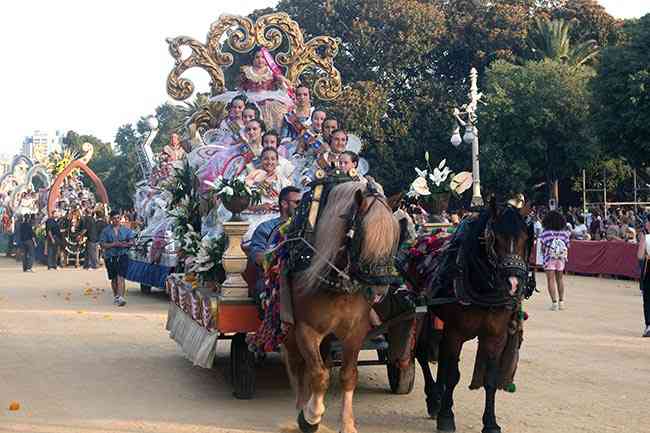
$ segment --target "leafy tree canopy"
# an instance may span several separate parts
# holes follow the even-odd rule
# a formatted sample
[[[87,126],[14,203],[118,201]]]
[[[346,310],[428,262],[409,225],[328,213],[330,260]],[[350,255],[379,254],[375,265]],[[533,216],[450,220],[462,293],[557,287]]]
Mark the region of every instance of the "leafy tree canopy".
[[[551,182],[572,176],[585,166],[598,152],[589,127],[589,109],[591,102],[589,83],[594,74],[592,68],[581,66],[572,66],[549,60],[538,62],[530,61],[521,66],[513,65],[502,61],[494,63],[488,70],[487,105],[484,109],[482,121],[482,160],[486,181],[496,189],[506,192],[526,189],[530,180]]]
[[[620,45],[608,47],[603,51],[597,78],[594,82],[595,108],[595,124],[600,140],[612,155],[626,155],[630,164],[637,168],[647,168],[650,164],[650,65],[648,54],[650,50],[650,13],[640,19],[628,22],[624,28],[624,41]]]

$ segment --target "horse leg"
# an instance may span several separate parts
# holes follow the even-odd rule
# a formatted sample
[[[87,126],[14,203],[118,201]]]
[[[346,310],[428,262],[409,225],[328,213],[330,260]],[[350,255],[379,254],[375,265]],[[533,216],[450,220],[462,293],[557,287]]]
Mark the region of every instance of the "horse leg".
[[[456,428],[453,410],[453,392],[460,379],[460,374],[458,364],[463,341],[461,337],[448,328],[445,331],[441,346],[439,366],[438,369],[438,386],[442,393],[440,410],[437,416],[437,428],[439,432],[455,432]]]
[[[325,366],[320,353],[320,347],[323,337],[310,327],[304,324],[298,324],[296,327],[296,343],[305,362],[305,379],[309,389],[309,399],[303,407],[298,417],[298,425],[303,433],[315,433],[325,411],[324,399],[329,379],[329,371]]]
[[[291,329],[286,336],[282,349],[282,353],[285,364],[292,388],[293,388],[296,395],[296,409],[301,410],[307,400],[308,387],[306,385],[305,380],[305,363],[296,344],[294,329]]]
[[[483,343],[487,354],[485,383],[484,387],[485,391],[485,407],[482,419],[484,426],[481,433],[501,433],[501,429],[496,420],[495,409],[495,396],[497,389],[499,377],[499,360],[505,344],[506,336],[505,334],[502,336],[487,338],[482,342],[479,340],[479,346]]]
[[[440,410],[441,398],[438,388],[431,371],[429,360],[429,346],[431,338],[430,333],[434,331],[430,327],[431,315],[425,315],[422,326],[417,341],[415,353],[415,357],[421,367],[425,383],[424,391],[425,389],[427,412],[432,419],[436,418]]]
[[[496,421],[495,408],[495,396],[497,388],[498,374],[499,371],[497,359],[494,357],[489,357],[486,362],[486,379],[484,389],[485,387],[485,407],[482,419],[484,426],[481,433],[501,433],[501,429]]]
[[[341,433],[357,433],[353,411],[353,396],[358,380],[358,371],[357,367],[358,357],[361,348],[365,337],[365,332],[357,331],[365,329],[364,327],[357,327],[354,333],[346,338],[343,342],[342,365],[340,376],[341,384],[343,392],[343,397],[341,413]]]

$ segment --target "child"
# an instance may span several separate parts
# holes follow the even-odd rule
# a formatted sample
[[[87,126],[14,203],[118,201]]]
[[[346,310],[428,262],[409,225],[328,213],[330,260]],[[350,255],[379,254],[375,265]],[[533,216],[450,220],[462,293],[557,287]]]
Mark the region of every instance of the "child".
[[[568,257],[569,241],[569,234],[566,230],[566,220],[558,211],[551,211],[546,216],[543,221],[544,230],[539,238],[542,246],[544,269],[547,275],[548,289],[552,304],[550,308],[551,311],[564,310],[564,295],[565,291],[563,279],[563,274]]]
[[[350,170],[353,169],[357,170],[358,168],[359,156],[355,152],[349,151],[344,151],[340,156],[338,160],[338,168],[345,173],[349,173]]]

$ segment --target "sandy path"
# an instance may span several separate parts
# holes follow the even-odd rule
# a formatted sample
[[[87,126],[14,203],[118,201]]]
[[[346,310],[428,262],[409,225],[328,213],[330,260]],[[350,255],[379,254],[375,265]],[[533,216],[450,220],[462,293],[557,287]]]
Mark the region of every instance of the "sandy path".
[[[191,366],[164,331],[167,301],[161,293],[143,297],[132,284],[127,307],[119,309],[112,304],[103,271],[66,270],[55,272],[39,268],[35,274],[23,274],[13,260],[0,258],[0,431],[13,433],[168,432],[276,432],[294,418],[293,401],[284,370],[276,356],[258,371],[258,393],[253,401],[234,400],[223,372],[227,370],[228,343],[221,345],[220,370],[210,371]],[[517,379],[518,391],[514,394],[498,393],[497,414],[504,433],[569,432],[650,432],[650,424],[645,418],[650,397],[650,339],[641,339],[641,301],[637,285],[631,282],[569,276],[567,312],[547,312],[547,295],[537,294],[526,307],[530,314]],[[363,367],[361,371],[355,409],[360,432],[435,432],[435,423],[425,417],[422,382],[418,372],[415,391],[406,397],[388,394],[384,367]],[[468,344],[462,358],[462,379],[455,396],[458,433],[480,432],[484,393],[467,389],[476,345]],[[340,404],[337,383],[330,390],[325,424],[334,428]],[[20,411],[10,412],[7,408],[13,400],[21,403]]]

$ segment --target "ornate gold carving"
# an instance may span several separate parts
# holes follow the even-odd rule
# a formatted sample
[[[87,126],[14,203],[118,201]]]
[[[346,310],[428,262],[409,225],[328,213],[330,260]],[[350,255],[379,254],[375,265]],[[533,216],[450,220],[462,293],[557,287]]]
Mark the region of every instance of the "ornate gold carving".
[[[305,42],[302,32],[297,22],[284,13],[273,13],[261,17],[254,23],[249,18],[224,15],[211,25],[205,45],[192,38],[183,36],[167,39],[171,55],[176,59],[175,66],[169,74],[167,81],[167,92],[175,100],[185,100],[194,92],[194,85],[190,80],[180,77],[186,70],[195,67],[206,70],[211,78],[210,87],[213,95],[223,93],[225,89],[225,81],[222,67],[232,66],[233,60],[232,54],[221,52],[221,43],[225,34],[227,44],[236,52],[247,53],[257,46],[265,47],[271,51],[278,49],[286,37],[288,47],[286,52],[279,53],[276,57],[276,62],[286,68],[286,77],[293,85],[297,84],[300,76],[307,68],[316,68],[320,70],[320,77],[314,82],[313,94],[323,100],[332,100],[341,93],[342,86],[340,72],[333,66],[333,60],[338,53],[339,40],[328,36],[317,36]],[[182,59],[181,46],[188,46],[192,54]]]
[[[82,149],[84,153],[83,157],[78,158],[86,164],[88,164],[91,159],[92,159],[94,152],[94,147],[91,143],[87,142],[83,142]]]

